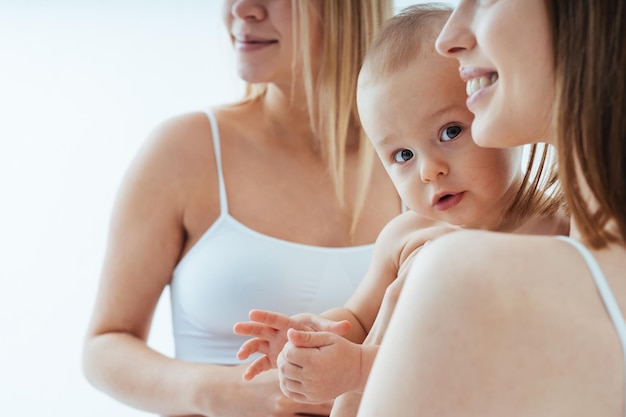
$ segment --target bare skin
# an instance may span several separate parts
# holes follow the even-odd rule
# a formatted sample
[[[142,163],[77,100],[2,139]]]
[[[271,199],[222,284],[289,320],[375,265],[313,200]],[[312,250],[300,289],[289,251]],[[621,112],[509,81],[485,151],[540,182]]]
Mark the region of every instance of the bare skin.
[[[570,243],[547,236],[525,236],[477,231],[464,231],[442,237],[425,248],[413,264],[364,391],[358,417],[397,416],[479,417],[624,416],[624,343],[617,326],[607,312],[611,303],[602,300],[589,266],[579,250]],[[573,79],[580,66],[587,67],[593,59],[581,51],[587,48],[567,50],[570,55],[582,58],[576,66],[562,64],[552,47],[583,28],[591,28],[586,35],[601,44],[610,40],[623,63],[624,39],[623,27],[624,10],[609,17],[603,4],[587,2],[567,2],[572,14],[549,15],[550,4],[541,0],[461,1],[436,41],[439,53],[459,60],[460,75],[467,84],[468,106],[476,116],[472,129],[478,142],[487,146],[512,146],[540,141],[560,146],[576,140],[555,125],[594,126],[585,132],[585,149],[604,146],[605,137],[598,126],[622,126],[623,105],[618,102],[604,113],[570,114],[559,108],[558,80]],[[594,278],[607,283],[619,311],[626,311],[626,250],[623,217],[611,217],[619,197],[623,201],[623,188],[612,194],[601,186],[592,193],[586,180],[591,174],[575,168],[576,172],[561,176],[568,186],[580,190],[581,195],[569,195],[571,207],[605,208],[607,224],[590,217],[590,227],[610,233],[616,241],[593,245],[579,229],[580,212],[572,218],[570,238],[584,246],[599,266]],[[580,150],[567,154],[560,162],[575,165],[582,157],[594,161],[594,167],[608,168],[610,158],[623,166],[624,147],[619,145],[615,154],[608,155]],[[612,90],[622,74],[600,71],[588,74],[583,82],[599,90]],[[624,87],[616,88],[620,97],[624,97]],[[613,168],[608,177],[622,172]],[[452,253],[459,255],[450,263]],[[588,97],[580,95],[581,104]],[[623,144],[623,134],[617,138]]]
[[[330,324],[311,326],[311,314],[288,317],[269,312],[254,312],[250,322],[235,324],[235,333],[253,336],[239,350],[239,359],[246,359],[254,352],[264,355],[252,363],[246,373],[246,380],[277,365],[283,393],[294,400],[310,403],[328,401],[345,392],[362,390],[377,352],[377,340],[381,340],[401,289],[403,277],[411,262],[406,262],[427,242],[458,228],[452,224],[462,224],[477,228],[528,234],[567,234],[569,219],[562,213],[552,216],[537,216],[530,213],[514,224],[503,218],[521,184],[521,149],[497,150],[480,148],[473,142],[469,128],[473,117],[465,106],[465,93],[454,61],[445,59],[432,52],[383,80],[358,88],[359,110],[366,130],[378,155],[405,202],[413,209],[394,219],[381,233],[377,241],[371,267],[355,294],[342,309],[329,310],[322,317],[333,320],[348,320],[350,327],[343,337],[328,331]],[[442,194],[460,196],[462,202],[449,210],[437,209]],[[360,345],[371,331],[375,320],[379,321],[370,340],[372,344]],[[379,106],[382,101],[387,102],[384,110]],[[427,103],[419,97],[432,97]],[[420,82],[413,82],[418,73]]]
[[[307,407],[287,400],[281,394],[275,372],[251,384],[241,381],[245,366],[191,365],[161,355],[145,345],[154,309],[177,261],[194,245],[219,214],[219,200],[210,127],[204,114],[190,114],[174,119],[159,128],[129,170],[112,219],[110,237],[102,278],[102,284],[85,348],[86,373],[94,384],[114,396],[134,406],[167,415],[291,416],[304,410],[320,414],[328,413],[329,406]],[[326,168],[305,130],[300,141],[279,141],[275,131],[265,134],[267,120],[258,114],[258,107],[266,104],[257,102],[216,110],[223,142],[223,163],[231,213],[237,219],[257,231],[279,238],[312,245],[337,246],[371,243],[385,223],[398,212],[400,204],[393,188],[381,167],[376,168],[368,201],[378,203],[368,204],[353,240],[350,236],[348,216],[336,207],[333,188],[325,174]],[[303,125],[292,120],[275,120],[276,126]],[[289,204],[276,204],[280,195],[290,195]],[[272,182],[274,194],[262,185]],[[348,175],[349,184],[356,180],[355,175]],[[277,115],[281,115],[280,105],[275,102]],[[249,120],[245,126],[238,122],[243,119]],[[350,158],[349,165],[353,166],[356,158]],[[248,403],[249,411],[241,410]]]
[[[414,263],[415,270],[409,276],[365,389],[359,416],[412,416],[418,410],[425,415],[450,416],[550,416],[557,415],[586,416],[590,415],[623,416],[623,354],[617,335],[581,255],[568,244],[549,237],[525,236],[479,232],[459,232],[432,243]],[[623,247],[615,245],[606,250],[593,252],[606,276],[619,304],[626,305],[625,286],[621,279],[626,263]],[[441,261],[450,251],[463,250],[468,256],[454,263]]]
[[[402,275],[420,247],[426,242],[456,229],[443,223],[432,226],[434,222],[409,211],[399,216],[387,225],[378,238],[370,269],[356,292],[343,308],[332,309],[320,316],[305,313],[290,317],[278,313],[258,310],[250,313],[250,322],[238,323],[233,327],[236,333],[254,336],[242,345],[238,357],[243,360],[253,353],[262,353],[261,357],[250,364],[244,375],[245,380],[251,380],[261,373],[278,366],[278,359],[292,347],[303,347],[322,341],[318,338],[328,335],[333,343],[325,343],[329,349],[319,351],[319,355],[310,355],[311,349],[293,350],[295,355],[304,355],[308,361],[315,361],[317,365],[328,364],[324,370],[301,363],[294,367],[295,372],[305,366],[311,374],[306,376],[309,382],[305,388],[294,391],[289,389],[289,374],[281,375],[281,383],[284,393],[294,400],[318,403],[328,401],[345,391],[345,383],[339,376],[350,378],[350,385],[361,385],[365,382],[355,377],[352,369],[361,369],[358,360],[360,354],[350,356],[343,349],[355,350],[371,331],[380,335],[388,317],[384,313],[380,319],[376,318],[386,293],[394,294],[400,283],[393,285],[399,270]],[[333,359],[338,355],[344,358],[345,371],[340,372]],[[390,296],[383,310],[390,313],[394,302]],[[346,361],[348,357],[356,358],[358,362],[349,365]],[[299,333],[292,329],[308,331],[313,333]],[[312,393],[321,387],[328,391]],[[375,318],[379,322],[378,327],[373,329]],[[281,371],[292,366],[287,362]],[[324,384],[318,384],[320,378],[324,378]],[[327,356],[331,348],[334,352]],[[341,344],[348,341],[355,343]]]

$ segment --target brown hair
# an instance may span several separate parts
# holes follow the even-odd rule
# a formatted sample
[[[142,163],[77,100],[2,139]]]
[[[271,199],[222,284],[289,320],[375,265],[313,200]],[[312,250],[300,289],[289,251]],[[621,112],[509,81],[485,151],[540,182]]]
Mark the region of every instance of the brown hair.
[[[624,73],[626,66],[626,5],[623,1],[607,0],[546,0],[546,5],[552,28],[556,92],[555,120],[559,153],[561,179],[570,210],[586,242],[596,248],[601,248],[612,242],[624,243],[626,236],[626,80]],[[591,206],[585,195],[588,189],[595,200]],[[611,228],[614,221],[618,230]]]
[[[382,27],[364,62],[364,70],[359,81],[360,87],[381,80],[406,67],[414,60],[419,59],[420,54],[435,53],[435,40],[452,11],[451,6],[443,3],[430,3],[409,6],[393,17]],[[504,215],[503,221],[515,224],[533,215],[551,217],[564,207],[562,192],[557,177],[557,167],[554,148],[546,144],[533,144],[528,147],[528,161],[522,183]]]
[[[359,150],[359,172],[356,199],[353,210],[352,231],[354,230],[365,200],[375,156],[370,143],[361,128],[356,105],[356,83],[363,60],[379,28],[392,14],[393,0],[322,0],[321,16],[312,15],[312,0],[293,0],[294,42],[294,56],[300,55],[304,64],[302,72],[310,117],[311,127],[319,141],[319,146],[328,164],[328,168],[335,187],[337,198],[343,207],[345,200],[345,165],[347,149],[356,146]],[[312,18],[319,19],[322,29],[323,42],[321,56],[313,57],[311,51],[311,42],[308,28]],[[266,86],[261,84],[247,85],[246,99],[251,100],[262,96],[266,90]],[[313,59],[319,60],[319,73],[313,73]],[[349,135],[356,131],[360,132],[356,141]]]

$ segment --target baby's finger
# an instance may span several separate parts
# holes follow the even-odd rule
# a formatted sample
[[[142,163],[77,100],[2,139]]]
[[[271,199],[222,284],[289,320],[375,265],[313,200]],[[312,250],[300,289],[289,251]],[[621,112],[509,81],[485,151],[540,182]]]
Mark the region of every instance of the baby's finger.
[[[346,334],[350,329],[351,325],[348,320],[339,320],[341,321],[332,320],[319,316],[312,316],[310,319],[310,326],[312,330],[319,331],[326,331],[334,333],[340,335]],[[293,327],[299,330],[306,330],[301,328]]]
[[[262,356],[264,357],[259,358],[251,363],[246,369],[243,375],[243,379],[247,381],[251,380],[256,376],[263,372],[271,369],[271,364],[267,356]]]
[[[268,326],[278,329],[283,329],[289,327],[290,323],[290,317],[283,314],[273,312],[265,310],[251,310],[249,314],[249,318],[254,322],[262,323]]]
[[[280,386],[281,390],[286,397],[295,401],[303,402],[306,398],[301,391],[302,390],[301,383],[297,381],[290,379],[284,378],[286,379],[281,380]]]
[[[257,338],[253,338],[248,340],[242,344],[237,354],[237,359],[244,360],[254,353],[258,353],[268,355],[270,346],[268,341]]]
[[[338,336],[333,333],[325,332],[316,332],[300,331],[290,328],[287,335],[290,342],[297,347],[314,348],[326,346],[332,344]]]
[[[280,386],[281,390],[285,396],[294,401],[306,404],[314,404],[323,403],[327,401],[325,400],[318,401],[313,395],[308,391],[302,382],[296,379],[286,378],[282,378],[280,381]]]
[[[277,330],[274,328],[261,323],[253,322],[237,322],[233,327],[233,331],[235,334],[247,336],[256,337],[264,339],[269,339],[275,336]]]

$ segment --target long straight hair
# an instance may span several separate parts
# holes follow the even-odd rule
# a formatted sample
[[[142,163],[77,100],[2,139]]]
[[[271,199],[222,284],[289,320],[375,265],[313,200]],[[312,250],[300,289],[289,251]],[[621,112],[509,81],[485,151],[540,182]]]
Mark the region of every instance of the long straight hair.
[[[626,235],[626,7],[625,1],[605,0],[546,0],[546,5],[552,28],[557,102],[555,113],[561,180],[571,213],[577,224],[585,241],[593,247],[601,248],[612,242],[625,243]],[[585,188],[589,189],[595,201],[589,203]]]
[[[351,234],[353,234],[365,202],[374,162],[374,152],[361,127],[356,105],[356,82],[365,56],[381,24],[393,14],[393,0],[322,0],[321,16],[313,16],[312,0],[293,0],[294,42],[294,57],[301,56],[302,72],[311,128],[318,141],[321,152],[326,161],[337,199],[341,207],[345,207],[347,191],[345,187],[346,152],[350,149],[358,149],[358,178],[355,201],[352,210]],[[313,56],[309,28],[312,19],[318,19],[322,29],[322,48],[319,56]],[[263,84],[249,84],[246,89],[245,100],[252,100],[262,96],[268,87]]]

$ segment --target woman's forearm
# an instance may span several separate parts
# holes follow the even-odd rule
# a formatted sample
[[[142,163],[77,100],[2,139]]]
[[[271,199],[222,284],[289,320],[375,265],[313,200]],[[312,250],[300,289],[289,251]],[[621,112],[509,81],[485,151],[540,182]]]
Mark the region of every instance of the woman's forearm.
[[[236,391],[233,386],[242,382],[238,368],[185,362],[167,357],[149,348],[142,340],[125,333],[109,333],[92,337],[85,344],[84,361],[83,365],[86,377],[94,386],[122,402],[133,407],[163,415],[187,415],[191,414],[220,415],[224,404],[233,403],[232,393]]]

